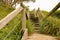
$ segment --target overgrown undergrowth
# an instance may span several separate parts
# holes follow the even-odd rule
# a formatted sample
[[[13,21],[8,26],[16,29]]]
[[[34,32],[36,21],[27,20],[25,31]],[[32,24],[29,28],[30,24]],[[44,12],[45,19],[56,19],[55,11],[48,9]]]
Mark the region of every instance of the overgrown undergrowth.
[[[51,17],[49,17],[43,21],[40,22],[40,30],[39,28],[40,32],[41,33],[46,34],[54,36],[60,37],[60,19],[55,18]]]
[[[15,9],[11,7],[10,6],[10,5],[3,3],[0,2],[0,20],[4,18],[6,16],[11,12]]]
[[[34,31],[34,25],[31,24],[33,23],[29,20],[26,21],[27,24],[26,24],[28,31],[29,34],[32,34]]]
[[[21,32],[20,31],[22,26],[21,21],[21,14],[19,13],[16,17],[7,24],[4,28],[0,30],[0,40],[5,40],[3,39],[8,40],[21,40]],[[12,31],[12,32],[11,33],[11,31]]]

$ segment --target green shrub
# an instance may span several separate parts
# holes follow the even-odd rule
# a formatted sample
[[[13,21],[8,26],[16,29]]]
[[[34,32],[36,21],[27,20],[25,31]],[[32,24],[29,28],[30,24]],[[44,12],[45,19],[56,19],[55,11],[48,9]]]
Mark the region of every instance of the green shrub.
[[[35,26],[33,26],[31,21],[27,20],[26,23],[28,24],[26,24],[28,31],[29,35],[30,34],[34,32],[34,28],[33,27]]]
[[[0,3],[0,20],[6,16],[11,12],[15,9],[11,7],[10,6],[4,3]]]
[[[20,13],[15,18],[13,18],[13,20],[10,21],[4,28],[0,30],[0,40],[3,40],[7,36],[7,34],[9,34],[9,36],[6,38],[6,40],[16,40],[17,39],[17,40],[21,40],[21,37],[22,36],[20,31],[21,30],[22,24],[21,24],[21,14]],[[13,28],[15,29],[12,31]],[[12,31],[12,32],[11,31]],[[11,33],[10,32],[11,32]],[[10,33],[10,34],[9,33]]]
[[[60,19],[52,18],[54,17],[50,17],[46,19],[45,20],[40,22],[40,30],[39,28],[40,32],[40,33],[47,34],[54,36],[57,36],[57,38],[60,34]]]
[[[48,11],[42,10],[42,12],[44,15],[45,16],[49,14]]]
[[[60,10],[55,11],[51,16],[54,17],[55,17],[60,19]]]

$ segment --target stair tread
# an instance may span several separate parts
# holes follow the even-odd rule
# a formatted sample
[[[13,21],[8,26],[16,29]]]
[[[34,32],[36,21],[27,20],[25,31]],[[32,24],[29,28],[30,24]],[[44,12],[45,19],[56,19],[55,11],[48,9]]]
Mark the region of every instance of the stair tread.
[[[39,27],[33,27],[36,28],[41,28]]]
[[[40,25],[35,25],[36,27]]]
[[[39,32],[39,30],[35,30],[35,32]]]
[[[34,24],[40,24],[38,22]]]

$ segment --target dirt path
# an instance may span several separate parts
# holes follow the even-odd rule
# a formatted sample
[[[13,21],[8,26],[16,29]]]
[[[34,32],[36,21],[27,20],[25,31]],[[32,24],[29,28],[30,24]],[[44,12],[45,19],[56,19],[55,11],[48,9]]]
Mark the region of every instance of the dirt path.
[[[42,34],[35,33],[33,34],[30,36],[29,36],[27,40],[58,40],[56,39],[55,38],[51,36],[47,36]]]

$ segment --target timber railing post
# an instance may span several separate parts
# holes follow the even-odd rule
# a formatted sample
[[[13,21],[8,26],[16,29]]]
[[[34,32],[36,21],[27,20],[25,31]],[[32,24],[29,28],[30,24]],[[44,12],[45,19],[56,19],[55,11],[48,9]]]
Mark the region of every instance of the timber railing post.
[[[26,16],[25,12],[26,14],[26,10],[27,9],[23,8],[22,13],[22,26],[23,32],[24,32],[21,40],[27,40],[28,36],[28,29],[26,27]]]
[[[22,15],[22,26],[23,32],[26,28],[26,13],[25,15],[26,9],[23,9],[22,12],[23,12]]]

